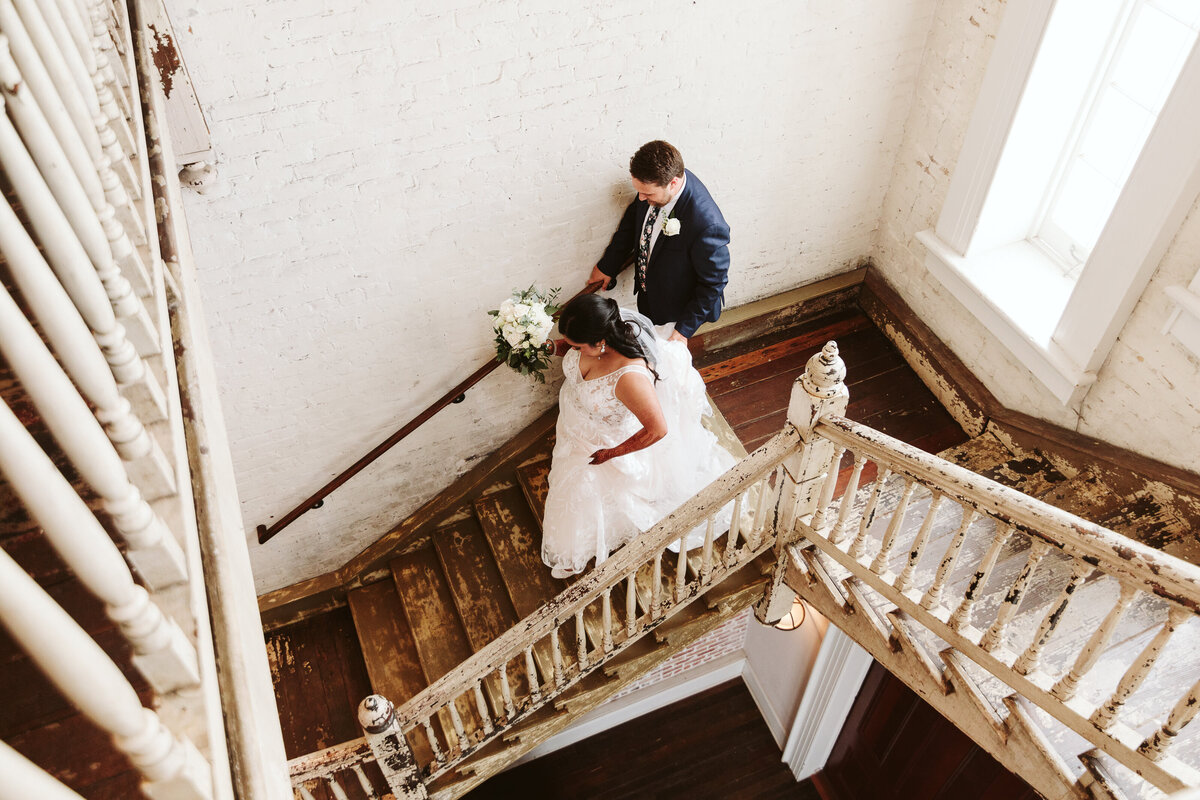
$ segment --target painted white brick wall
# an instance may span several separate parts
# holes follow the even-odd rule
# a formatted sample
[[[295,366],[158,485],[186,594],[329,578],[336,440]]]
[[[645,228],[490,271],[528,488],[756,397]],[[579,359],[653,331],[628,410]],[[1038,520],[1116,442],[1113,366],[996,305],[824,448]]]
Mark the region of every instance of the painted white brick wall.
[[[873,258],[888,279],[925,322],[1006,405],[1177,466],[1196,470],[1196,454],[1200,449],[1200,362],[1171,337],[1163,337],[1158,331],[1170,308],[1164,289],[1170,285],[1187,285],[1200,258],[1200,206],[1192,209],[1120,335],[1078,414],[1059,403],[1008,351],[927,272],[924,266],[925,250],[915,238],[916,232],[935,226],[969,122],[1005,4],[1004,0],[944,0],[938,7],[918,77],[915,96],[884,203]]]
[[[764,0],[754,3],[610,0],[446,0],[422,3],[374,0],[168,1],[181,46],[211,127],[219,178],[207,196],[190,196],[187,209],[209,320],[247,531],[280,515],[490,357],[487,311],[518,286],[579,288],[629,199],[627,157],[645,140],[662,137],[675,143],[721,205],[734,230],[728,304],[737,305],[844,271],[869,255],[936,0]],[[258,591],[284,586],[342,564],[548,407],[555,392],[499,373],[266,546],[252,545]]]

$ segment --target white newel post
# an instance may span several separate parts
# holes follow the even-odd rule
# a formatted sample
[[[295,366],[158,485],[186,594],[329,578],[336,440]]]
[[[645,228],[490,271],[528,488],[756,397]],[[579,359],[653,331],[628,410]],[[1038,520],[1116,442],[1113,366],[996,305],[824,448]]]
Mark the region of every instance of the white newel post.
[[[779,519],[776,547],[777,565],[764,597],[755,607],[756,619],[765,624],[774,625],[790,610],[794,593],[783,583],[788,547],[795,539],[796,520],[810,514],[822,514],[830,499],[834,481],[825,479],[832,469],[836,476],[837,463],[832,463],[840,453],[834,443],[813,436],[814,427],[823,416],[845,414],[849,394],[844,382],[846,370],[835,342],[830,341],[808,361],[803,375],[794,382],[788,409],[788,422],[797,429],[804,444],[801,450],[784,461],[781,477],[783,481],[777,511]]]
[[[367,697],[360,704],[358,711],[359,721],[364,730],[367,741],[390,788],[398,800],[424,800],[428,796],[413,754],[405,738],[391,702],[381,695],[375,694]]]

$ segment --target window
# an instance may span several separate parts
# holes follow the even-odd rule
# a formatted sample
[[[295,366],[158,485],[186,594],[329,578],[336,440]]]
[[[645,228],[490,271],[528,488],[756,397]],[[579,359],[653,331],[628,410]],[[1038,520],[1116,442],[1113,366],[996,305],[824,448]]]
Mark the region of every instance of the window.
[[[1012,0],[1006,13],[937,227],[917,235],[928,250],[927,267],[1064,405],[1078,405],[1200,187],[1200,114],[1189,99],[1200,95],[1200,56],[1195,55],[1200,2],[1185,0]]]
[[[1146,0],[1114,3],[1097,0],[1082,19],[1074,20],[1076,37],[1106,44],[1093,73],[1092,89],[1081,98],[1078,131],[1073,132],[1061,160],[1060,175],[1047,194],[1033,239],[1065,268],[1070,277],[1077,277],[1096,243],[1196,39],[1200,3],[1177,0]]]

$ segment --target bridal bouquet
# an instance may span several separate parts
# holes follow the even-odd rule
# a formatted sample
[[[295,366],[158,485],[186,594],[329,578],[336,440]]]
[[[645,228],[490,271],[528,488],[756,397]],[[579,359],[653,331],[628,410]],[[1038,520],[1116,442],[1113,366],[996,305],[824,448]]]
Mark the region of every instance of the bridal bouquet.
[[[493,329],[496,335],[497,359],[523,375],[531,375],[540,382],[545,383],[544,371],[549,365],[549,355],[546,344],[554,323],[552,316],[559,308],[551,304],[559,292],[558,288],[541,293],[532,286],[525,290],[514,290],[513,296],[502,303],[499,309],[488,311],[495,318]]]

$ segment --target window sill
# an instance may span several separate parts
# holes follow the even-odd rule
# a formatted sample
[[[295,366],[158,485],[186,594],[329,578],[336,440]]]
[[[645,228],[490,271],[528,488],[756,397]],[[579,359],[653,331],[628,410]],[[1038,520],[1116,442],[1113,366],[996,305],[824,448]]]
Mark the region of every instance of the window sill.
[[[1096,377],[1070,361],[1052,339],[1075,285],[1043,251],[1026,241],[1020,241],[968,257],[959,254],[931,229],[917,233],[917,238],[927,249],[926,266],[934,277],[1014,355],[1063,405],[1076,407]]]
[[[1163,334],[1170,334],[1192,354],[1200,359],[1200,295],[1181,286],[1170,286],[1165,290],[1175,306],[1169,316],[1162,330]]]

